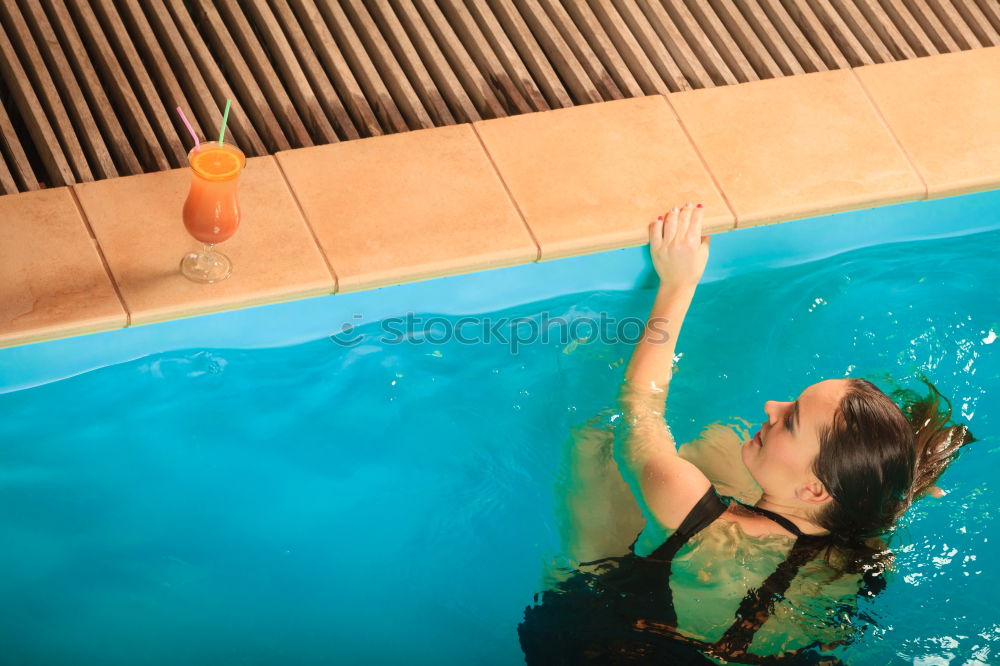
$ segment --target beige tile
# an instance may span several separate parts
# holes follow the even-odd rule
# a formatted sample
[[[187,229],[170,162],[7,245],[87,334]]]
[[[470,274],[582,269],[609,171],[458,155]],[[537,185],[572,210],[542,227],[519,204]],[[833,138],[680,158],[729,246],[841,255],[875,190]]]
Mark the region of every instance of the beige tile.
[[[537,249],[470,125],[463,124],[280,152],[276,155],[338,278],[338,292],[347,292],[526,263],[536,260]]]
[[[640,97],[476,122],[475,127],[541,247],[543,260],[635,246],[648,242],[648,224],[672,206],[688,202],[705,204],[704,229],[710,233],[732,229],[735,220],[662,95]]]
[[[97,250],[68,188],[61,187],[33,192],[0,196],[0,348],[120,328],[126,326],[126,315]]]
[[[80,184],[74,186],[135,325],[328,294],[334,290],[334,280],[272,156],[247,159],[238,192],[241,211],[240,227],[231,239],[216,246],[234,262],[231,278],[211,285],[191,282],[179,273],[179,261],[185,253],[201,246],[184,228],[181,213],[192,175],[188,168]]]
[[[735,212],[738,228],[923,199],[926,189],[850,70],[835,70],[749,82],[731,86],[672,93],[667,96]]]
[[[926,182],[931,197],[951,196],[994,189],[1000,185],[1000,47],[991,47],[856,68],[855,73]]]

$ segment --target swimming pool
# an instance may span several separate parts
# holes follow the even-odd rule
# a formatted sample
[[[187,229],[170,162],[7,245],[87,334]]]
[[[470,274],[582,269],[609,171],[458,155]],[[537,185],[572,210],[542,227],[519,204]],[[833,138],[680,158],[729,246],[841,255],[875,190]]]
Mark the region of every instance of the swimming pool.
[[[612,402],[632,346],[587,335],[599,315],[645,318],[650,300],[648,252],[638,248],[0,350],[0,443],[0,527],[4,657],[17,664],[133,664],[522,663],[515,627],[540,584],[543,564],[561,559],[554,490],[568,430]],[[862,640],[838,653],[847,664],[986,664],[1000,648],[1000,620],[984,592],[1000,582],[988,563],[1000,554],[987,529],[1000,503],[990,472],[1000,452],[989,397],[1000,385],[995,339],[1000,333],[999,269],[990,250],[1000,247],[1000,192],[843,214],[719,235],[678,345],[681,357],[671,392],[670,425],[681,442],[715,419],[760,421],[764,399],[787,399],[822,378],[890,375],[905,385],[916,370],[925,370],[978,439],[938,482],[948,495],[919,501],[904,521],[896,546],[899,570],[886,591],[861,610],[868,627]],[[514,351],[509,339],[478,343],[436,342],[466,314],[528,328],[545,314],[577,326],[578,339],[529,340]],[[414,340],[391,344],[382,333],[382,321],[408,312],[441,318]]]

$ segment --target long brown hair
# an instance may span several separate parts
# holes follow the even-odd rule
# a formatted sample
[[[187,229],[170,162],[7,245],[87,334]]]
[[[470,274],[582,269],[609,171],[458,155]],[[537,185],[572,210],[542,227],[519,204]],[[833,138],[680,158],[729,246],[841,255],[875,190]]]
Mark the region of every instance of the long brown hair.
[[[965,425],[951,424],[951,404],[926,378],[920,376],[931,392],[924,398],[912,390],[896,389],[888,396],[868,380],[853,378],[829,425],[820,432],[820,451],[811,469],[833,498],[814,515],[814,522],[830,531],[830,544],[824,552],[825,562],[838,573],[865,573],[866,577],[881,574],[892,565],[894,558],[883,539],[915,501],[932,490],[937,479],[957,455],[962,446],[975,440]]]

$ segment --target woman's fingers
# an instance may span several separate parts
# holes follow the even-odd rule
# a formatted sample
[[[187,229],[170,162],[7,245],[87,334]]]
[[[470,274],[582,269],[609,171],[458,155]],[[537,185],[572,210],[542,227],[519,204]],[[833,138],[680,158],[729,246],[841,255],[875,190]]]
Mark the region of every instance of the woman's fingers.
[[[695,208],[691,214],[691,222],[688,228],[687,241],[693,245],[697,245],[702,237],[702,228],[703,208]]]
[[[652,249],[656,250],[661,246],[663,239],[664,218],[661,216],[649,225],[649,242]]]
[[[651,245],[653,245],[653,237],[656,236],[658,240],[663,240],[658,245],[665,244],[669,245],[675,242],[690,245],[697,245],[703,238],[702,229],[703,209],[694,207],[690,202],[681,207],[673,207],[662,220],[658,220],[650,225]]]
[[[676,240],[682,243],[686,241],[691,219],[691,204],[687,202],[681,209],[677,232]]]
[[[675,206],[667,215],[663,231],[663,242],[667,244],[671,243],[676,235],[678,227],[678,219],[679,211]]]

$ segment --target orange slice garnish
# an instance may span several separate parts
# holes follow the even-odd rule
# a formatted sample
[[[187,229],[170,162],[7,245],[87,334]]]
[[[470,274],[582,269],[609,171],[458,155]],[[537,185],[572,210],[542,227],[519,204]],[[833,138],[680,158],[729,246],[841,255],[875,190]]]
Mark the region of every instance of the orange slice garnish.
[[[212,179],[224,179],[237,175],[242,167],[241,161],[237,155],[230,151],[222,148],[213,148],[208,150],[197,152],[191,157],[191,165],[199,174]]]

